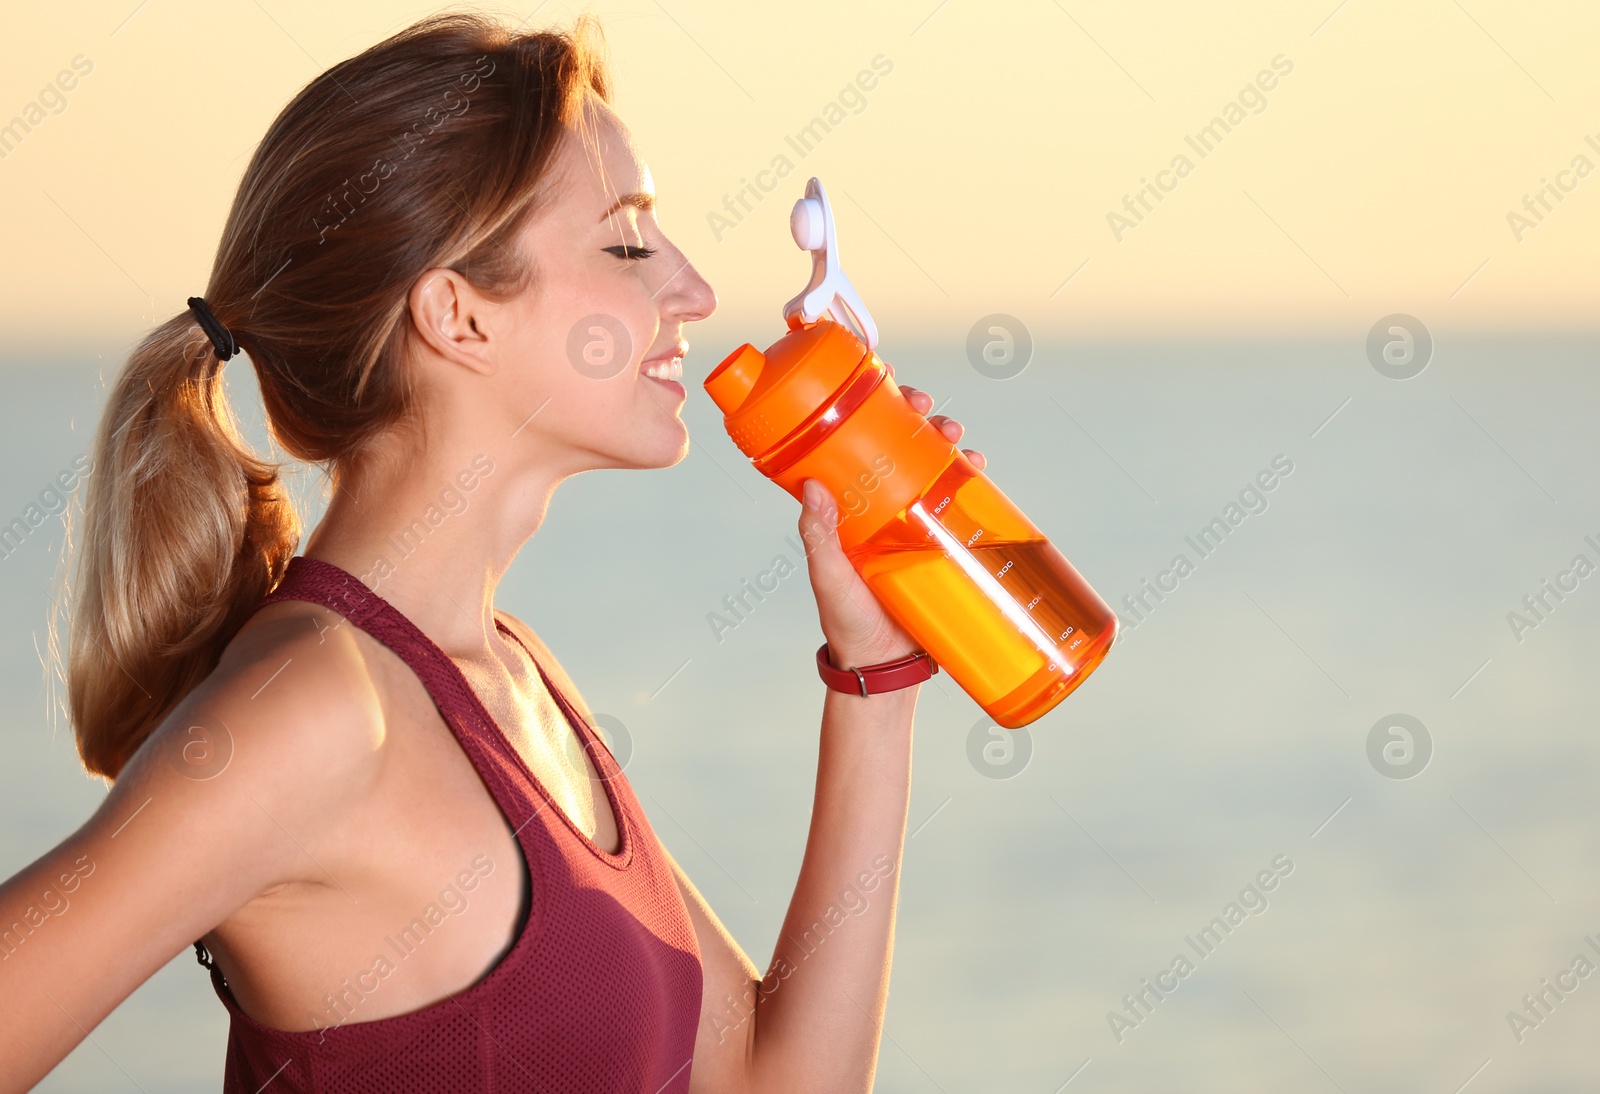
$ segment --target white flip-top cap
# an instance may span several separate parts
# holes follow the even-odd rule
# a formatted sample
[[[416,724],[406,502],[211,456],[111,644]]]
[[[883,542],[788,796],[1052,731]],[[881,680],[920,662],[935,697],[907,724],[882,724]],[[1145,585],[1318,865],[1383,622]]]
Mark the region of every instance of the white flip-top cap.
[[[791,232],[798,246],[811,253],[813,264],[812,274],[805,290],[783,306],[785,320],[797,315],[806,323],[814,322],[826,313],[857,333],[870,350],[876,347],[878,338],[876,324],[839,264],[834,222],[827,196],[819,180],[814,177],[808,181],[804,197],[796,202],[791,214]]]

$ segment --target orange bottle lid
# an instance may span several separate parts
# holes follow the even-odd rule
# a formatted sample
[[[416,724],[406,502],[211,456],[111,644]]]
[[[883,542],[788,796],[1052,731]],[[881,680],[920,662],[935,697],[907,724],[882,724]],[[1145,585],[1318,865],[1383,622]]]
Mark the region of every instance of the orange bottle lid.
[[[713,370],[702,385],[724,414],[727,431],[742,452],[755,459],[778,444],[833,398],[867,356],[868,349],[847,327],[827,317],[813,323],[798,325],[763,353],[747,343],[739,347]]]

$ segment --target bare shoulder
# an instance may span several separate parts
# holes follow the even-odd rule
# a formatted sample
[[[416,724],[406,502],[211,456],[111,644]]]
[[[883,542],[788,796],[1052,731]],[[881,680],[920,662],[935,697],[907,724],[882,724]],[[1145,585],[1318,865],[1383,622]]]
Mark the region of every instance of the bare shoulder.
[[[339,811],[359,805],[364,787],[375,784],[384,729],[382,706],[365,659],[350,627],[336,614],[309,603],[289,602],[267,606],[250,619],[226,647],[213,671],[189,691],[141,745],[116,779],[109,800],[157,797],[189,810],[192,823],[217,824],[221,814],[271,819],[266,831],[304,819],[330,825]],[[256,837],[254,820],[234,833],[247,844]]]
[[[0,921],[12,926],[0,952],[0,1059],[6,1060],[0,1090],[21,1089],[40,1078],[123,999],[173,957],[262,893],[292,883],[327,884],[315,863],[328,860],[324,848],[364,805],[381,774],[382,708],[358,639],[315,606],[271,605],[258,614],[231,641],[215,670],[185,696],[131,756],[95,812],[80,828],[13,877],[0,882]]]
[[[502,609],[496,609],[498,616],[527,644],[551,679],[561,690],[563,694],[590,724],[594,725],[594,717],[576,684],[550,649],[528,625],[512,614]]]
[[[332,610],[303,600],[269,604],[252,617],[225,649],[215,670],[179,705],[201,718],[225,727],[236,752],[242,748],[293,777],[340,781],[345,792],[354,789],[347,780],[371,765],[384,736],[382,703],[367,649],[353,625]],[[169,718],[160,730],[184,734],[186,718]]]
[[[107,800],[154,801],[174,828],[184,823],[209,832],[202,844],[235,871],[236,901],[224,914],[269,888],[298,881],[320,882],[320,848],[365,807],[383,775],[384,707],[355,628],[329,609],[299,601],[270,604],[250,618],[224,650],[215,669],[177,704],[121,771]],[[170,853],[171,845],[152,839],[151,852]]]

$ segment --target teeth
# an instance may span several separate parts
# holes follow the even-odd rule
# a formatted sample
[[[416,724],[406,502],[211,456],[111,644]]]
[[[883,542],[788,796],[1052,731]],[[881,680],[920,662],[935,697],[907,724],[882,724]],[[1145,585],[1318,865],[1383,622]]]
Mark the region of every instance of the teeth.
[[[683,362],[681,357],[674,357],[668,362],[653,362],[645,368],[645,374],[653,378],[669,380],[677,380],[683,377]]]

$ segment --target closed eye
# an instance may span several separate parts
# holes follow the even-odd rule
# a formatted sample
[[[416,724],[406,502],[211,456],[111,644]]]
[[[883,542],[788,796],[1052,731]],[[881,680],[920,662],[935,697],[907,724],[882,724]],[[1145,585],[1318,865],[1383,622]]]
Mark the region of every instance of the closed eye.
[[[637,260],[649,258],[657,252],[651,247],[627,245],[625,244],[606,247],[602,249],[606,252],[624,260]]]

